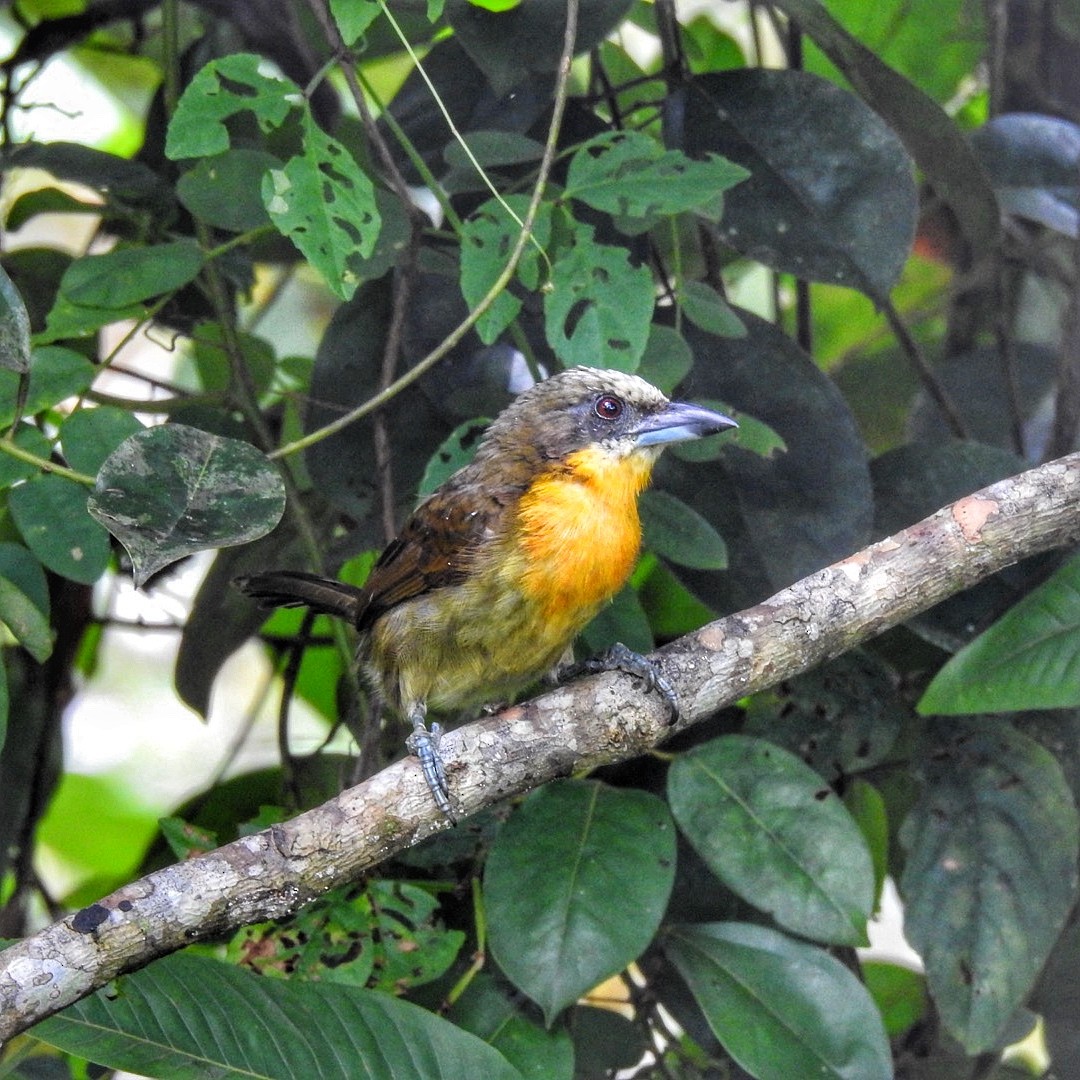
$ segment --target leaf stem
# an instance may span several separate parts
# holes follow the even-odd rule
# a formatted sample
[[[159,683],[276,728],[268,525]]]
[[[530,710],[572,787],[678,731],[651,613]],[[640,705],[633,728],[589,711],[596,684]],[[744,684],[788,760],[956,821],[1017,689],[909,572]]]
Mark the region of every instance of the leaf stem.
[[[0,438],[0,451],[23,462],[34,465],[44,471],[49,472],[89,487],[93,487],[96,481],[95,477],[76,471],[35,454],[20,447],[10,438]]]

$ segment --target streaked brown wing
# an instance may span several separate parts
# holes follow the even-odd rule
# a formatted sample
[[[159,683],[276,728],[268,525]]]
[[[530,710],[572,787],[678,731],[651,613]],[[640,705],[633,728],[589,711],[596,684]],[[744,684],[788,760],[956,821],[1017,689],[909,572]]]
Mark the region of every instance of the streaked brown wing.
[[[398,536],[382,553],[364,586],[371,599],[357,627],[362,630],[370,626],[379,616],[400,603],[436,589],[460,583],[466,575],[478,550],[499,531],[498,527],[506,502],[489,494],[459,490],[439,490],[419,507],[406,522]]]

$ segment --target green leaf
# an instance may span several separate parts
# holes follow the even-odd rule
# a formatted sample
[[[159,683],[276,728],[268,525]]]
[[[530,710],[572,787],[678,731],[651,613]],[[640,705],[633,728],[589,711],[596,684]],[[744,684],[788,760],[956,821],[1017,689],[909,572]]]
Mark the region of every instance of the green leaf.
[[[490,418],[477,418],[461,423],[441,445],[429,461],[418,490],[418,496],[422,498],[432,493],[454,473],[472,460],[479,441],[490,422]]]
[[[52,443],[34,424],[21,423],[15,433],[13,442],[16,446],[44,460],[49,460],[53,451]],[[30,478],[40,472],[40,467],[30,462],[26,462],[9,454],[0,452],[0,488],[7,488],[18,481]]]
[[[712,153],[703,161],[692,160],[679,150],[667,150],[650,136],[631,130],[604,133],[590,140],[577,150],[570,162],[564,197],[577,199],[596,209],[618,217],[645,219],[651,222],[659,217],[707,208],[710,217],[718,218],[722,200],[722,193],[747,177],[748,171]]]
[[[686,96],[685,136],[687,152],[696,157],[715,150],[750,170],[751,177],[728,196],[719,232],[729,244],[772,267],[808,279],[852,286],[879,298],[886,296],[898,280],[914,239],[918,203],[911,160],[899,139],[871,109],[855,95],[819,77],[801,71],[752,69],[697,76]]]
[[[706,332],[724,337],[737,338],[745,337],[747,332],[743,323],[732,307],[710,286],[703,282],[695,281],[686,281],[679,290],[679,302],[686,316],[700,328]]]
[[[292,157],[282,169],[272,169],[262,178],[262,200],[275,225],[319,271],[335,294],[344,300],[350,299],[364,274],[363,263],[374,251],[381,223],[373,185],[343,144],[325,134],[315,121],[309,110],[303,112],[304,154]]]
[[[260,978],[214,960],[181,954],[163,958],[144,970],[121,979],[119,994],[99,993],[35,1027],[36,1038],[111,1068],[168,1078],[204,1078],[209,1075],[291,1079],[298,1077],[394,1080],[456,1080],[468,1076],[483,1076],[487,1080],[520,1080],[520,1074],[486,1044],[427,1011],[384,994],[341,985]]]
[[[90,475],[95,475],[109,455],[128,437],[143,430],[143,425],[130,412],[110,406],[83,407],[72,413],[64,422],[60,430],[60,439],[64,457],[72,469]]]
[[[80,484],[54,474],[42,474],[10,489],[9,506],[16,524],[28,548],[48,568],[64,577],[85,584],[95,583],[108,566],[110,551],[109,535],[87,513],[87,489]]]
[[[53,407],[68,398],[83,393],[92,382],[95,374],[94,365],[83,355],[67,348],[56,346],[39,346],[33,350],[26,400],[23,411],[25,415],[33,415]],[[20,376],[10,371],[0,370],[0,423],[9,424],[14,418]]]
[[[901,1035],[907,1031],[925,1015],[928,1003],[925,977],[920,973],[898,965],[881,961],[863,960],[860,967],[865,985],[875,1002],[882,1016],[886,1031],[890,1038]]]
[[[253,113],[262,131],[267,132],[281,125],[291,109],[304,101],[301,93],[292,81],[265,75],[259,70],[267,64],[262,57],[252,54],[234,54],[210,62],[195,75],[182,94],[169,124],[164,152],[170,160],[212,156],[230,149],[230,137],[224,121],[242,113]]]
[[[330,9],[345,46],[351,48],[381,13],[381,9],[376,0],[330,0]]]
[[[489,856],[484,876],[484,895],[492,954],[507,977],[542,1008],[548,1023],[587,990],[639,957],[657,931],[674,878],[675,832],[664,804],[654,796],[638,790],[614,789],[593,781],[560,781],[532,793],[499,832]]]
[[[650,328],[648,340],[638,368],[638,374],[670,396],[693,367],[693,355],[683,337],[673,328],[654,323]]]
[[[633,587],[627,585],[593,619],[580,635],[589,652],[597,654],[617,643],[622,643],[635,652],[645,654],[653,650],[655,644],[649,620]]]
[[[757,1080],[791,1080],[811,1077],[844,1080],[891,1080],[893,1073],[891,1053],[880,1016],[864,987],[844,965],[818,947],[791,939],[767,927],[738,923],[716,923],[674,927],[663,946],[688,984],[710,1026],[729,1054]]]
[[[28,372],[30,361],[30,322],[25,303],[4,269],[0,266],[0,367],[20,373]]]
[[[1002,721],[985,718],[932,723],[923,759],[925,785],[922,797],[902,827],[900,837],[908,853],[900,886],[905,906],[905,934],[924,960],[930,991],[945,1026],[972,1055],[995,1047],[1009,1020],[1028,995],[1075,901],[1080,830],[1076,806],[1059,764],[1049,752]]]
[[[676,497],[662,490],[651,490],[642,494],[639,504],[645,546],[657,554],[677,564],[699,569],[725,569],[727,565],[727,549],[723,539],[711,524]]]
[[[486,168],[496,168],[501,166],[523,164],[540,160],[543,155],[544,145],[515,131],[495,130],[468,131],[464,136],[464,141],[472,155],[480,165]],[[448,165],[454,169],[475,171],[475,167],[461,145],[456,140],[446,145],[443,156]]]
[[[885,881],[889,871],[889,851],[890,841],[888,815],[884,799],[876,787],[857,776],[844,793],[844,804],[862,833],[871,856],[874,873],[875,911],[879,905]]]
[[[211,226],[237,232],[255,229],[270,223],[262,197],[262,178],[271,169],[281,167],[281,160],[265,151],[241,147],[210,157],[202,158],[179,178],[176,189],[180,202],[194,217]]]
[[[180,288],[194,279],[203,265],[203,256],[195,240],[183,239],[168,243],[144,247],[116,249],[101,255],[90,255],[73,261],[60,282],[60,294],[77,307],[105,308],[122,308]]]
[[[653,278],[646,267],[631,265],[626,249],[599,244],[595,241],[593,227],[576,224],[569,249],[560,253],[554,265],[551,280],[552,288],[544,298],[546,339],[565,366],[583,365],[634,372],[647,344],[654,303]]]
[[[262,537],[278,523],[285,508],[285,491],[279,471],[252,445],[175,423],[143,430],[127,439],[104,462],[88,504],[90,513],[121,541],[131,557],[137,586],[168,564],[196,551],[244,543]]]
[[[465,222],[461,240],[461,288],[463,296],[470,307],[476,307],[505,268],[521,227],[497,200],[490,199],[475,210]],[[491,344],[518,314],[522,302],[506,288],[476,324],[476,330],[484,344]],[[525,248],[517,269],[517,277],[530,289],[535,289],[540,279],[539,253],[531,241]],[[533,227],[533,237],[542,248],[548,244],[551,228],[551,204],[542,204]],[[530,200],[524,195],[510,195],[504,201],[522,221]]]
[[[952,657],[936,674],[917,707],[922,714],[955,714],[1080,707],[1080,554],[1065,563],[1055,574],[1022,599],[1001,618]]]
[[[448,1017],[462,1029],[482,1038],[514,1065],[526,1080],[570,1080],[574,1077],[575,1053],[568,1032],[560,1026],[548,1031],[531,1015],[526,1015],[525,1004],[518,995],[512,1000],[505,983],[498,983],[491,975],[481,972],[469,984],[464,994],[454,1004]]]
[[[866,925],[874,903],[874,875],[871,859],[861,832],[839,799],[814,770],[775,744],[741,735],[725,735],[677,757],[668,774],[669,803],[681,830],[712,871],[736,893],[774,918],[779,925],[815,940],[838,944],[865,945]]]
[[[399,994],[443,976],[454,962],[466,937],[461,931],[444,929],[435,919],[439,900],[428,890],[405,882],[372,880],[366,887],[351,886],[331,891],[287,920],[244,929],[231,941],[228,955],[257,973],[269,976],[316,979]]]
[[[50,605],[47,581],[40,562],[25,548],[18,544],[0,541],[0,619],[15,637],[40,664],[52,653],[53,639],[49,618]]]

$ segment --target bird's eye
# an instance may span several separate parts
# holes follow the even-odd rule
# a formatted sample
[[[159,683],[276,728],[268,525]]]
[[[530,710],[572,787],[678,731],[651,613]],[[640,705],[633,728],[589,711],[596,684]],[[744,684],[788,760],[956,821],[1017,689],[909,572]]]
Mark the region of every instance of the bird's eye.
[[[594,412],[600,418],[607,421],[617,420],[621,416],[624,407],[623,403],[619,398],[609,395],[598,397],[594,404]]]

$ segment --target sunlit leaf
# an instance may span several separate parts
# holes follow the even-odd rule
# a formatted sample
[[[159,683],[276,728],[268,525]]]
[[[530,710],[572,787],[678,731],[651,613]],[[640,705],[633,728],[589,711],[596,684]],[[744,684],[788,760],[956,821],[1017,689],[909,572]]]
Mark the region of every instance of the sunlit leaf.
[[[239,53],[213,60],[201,69],[186,87],[178,102],[169,124],[165,147],[166,156],[173,160],[212,156],[230,148],[230,137],[225,121],[241,113],[252,112],[264,131],[269,131],[283,123],[290,110],[303,100],[299,90],[291,81],[262,73],[267,63],[258,55]]]
[[[592,227],[578,224],[575,228],[570,246],[559,254],[552,273],[552,289],[544,297],[546,339],[565,366],[585,365],[631,372],[635,370],[646,346],[654,304],[653,278],[646,266],[631,265],[626,249],[597,243]]]
[[[381,223],[372,183],[343,144],[325,134],[307,109],[303,112],[304,153],[290,159],[281,169],[271,169],[262,180],[262,197],[267,210],[275,224],[322,274],[329,286],[342,299],[350,299],[364,274],[363,263],[374,251]]]

